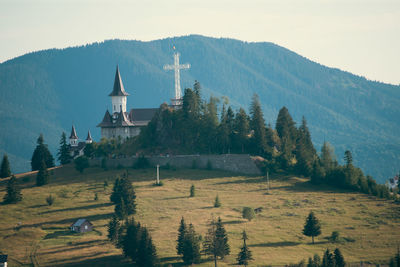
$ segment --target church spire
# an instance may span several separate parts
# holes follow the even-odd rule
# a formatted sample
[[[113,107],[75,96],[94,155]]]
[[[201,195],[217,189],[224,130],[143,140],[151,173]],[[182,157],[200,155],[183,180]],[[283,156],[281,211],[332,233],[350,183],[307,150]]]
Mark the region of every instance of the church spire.
[[[113,91],[108,95],[112,97],[115,96],[128,96],[129,94],[125,92],[124,88],[120,74],[118,65],[117,65],[115,77]]]
[[[93,142],[91,135],[90,130],[88,130],[88,134],[85,142],[87,143],[85,144],[89,144]]]
[[[72,128],[70,138],[69,136],[70,141],[70,145],[73,146],[77,146],[78,144],[78,138],[74,125],[72,125]]]

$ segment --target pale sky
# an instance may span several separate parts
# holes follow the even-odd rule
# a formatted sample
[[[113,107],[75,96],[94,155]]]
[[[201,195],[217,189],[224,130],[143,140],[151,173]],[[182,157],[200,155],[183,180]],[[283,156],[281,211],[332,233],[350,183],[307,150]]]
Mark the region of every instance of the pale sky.
[[[400,0],[245,0],[241,1],[229,0],[144,0],[140,1],[130,0],[0,0],[0,62],[34,51],[52,48],[62,48],[103,41],[109,39],[150,40],[192,34],[198,34],[214,37],[228,37],[250,42],[273,42],[321,64],[345,70],[371,79],[394,84],[400,84]]]

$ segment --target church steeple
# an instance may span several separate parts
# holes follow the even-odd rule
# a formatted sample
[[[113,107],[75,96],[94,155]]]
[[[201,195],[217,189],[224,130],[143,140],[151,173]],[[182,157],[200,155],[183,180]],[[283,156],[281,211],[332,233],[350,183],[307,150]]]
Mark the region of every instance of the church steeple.
[[[78,137],[76,133],[76,131],[74,125],[72,125],[72,128],[70,138],[69,136],[70,141],[70,145],[73,147],[77,146],[78,144]]]
[[[86,144],[89,144],[93,142],[91,135],[90,130],[88,130],[88,134],[86,140],[85,139]]]
[[[118,114],[121,110],[126,113],[126,107],[127,97],[129,94],[125,91],[120,74],[118,65],[117,65],[115,77],[113,90],[109,95],[112,99],[112,112],[113,114],[117,112]]]

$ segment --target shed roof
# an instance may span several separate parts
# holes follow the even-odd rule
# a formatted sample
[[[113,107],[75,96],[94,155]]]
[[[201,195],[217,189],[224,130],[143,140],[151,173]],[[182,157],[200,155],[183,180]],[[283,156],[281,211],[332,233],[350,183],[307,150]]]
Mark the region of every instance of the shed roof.
[[[87,222],[90,224],[91,224],[90,221],[87,221],[89,220],[82,218],[84,219],[79,219],[71,226],[74,227],[80,227],[83,223]]]

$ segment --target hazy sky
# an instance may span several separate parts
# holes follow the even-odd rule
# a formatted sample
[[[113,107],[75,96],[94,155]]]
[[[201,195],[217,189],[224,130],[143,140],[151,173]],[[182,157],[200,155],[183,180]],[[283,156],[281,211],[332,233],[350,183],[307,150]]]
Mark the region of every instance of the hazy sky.
[[[292,50],[301,55],[325,65],[342,69],[372,79],[400,85],[400,0],[279,0],[275,1],[261,0],[245,0],[241,1],[229,0],[176,0],[154,1],[116,0],[112,1],[88,0],[0,0],[0,62],[33,51],[51,48],[61,48],[117,38],[122,39],[150,40],[192,34],[198,34],[215,37],[229,37],[246,41],[265,41],[272,42]]]

